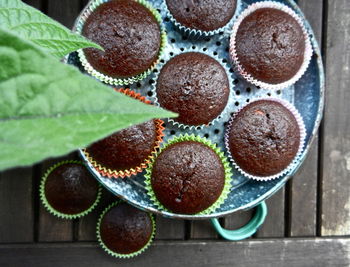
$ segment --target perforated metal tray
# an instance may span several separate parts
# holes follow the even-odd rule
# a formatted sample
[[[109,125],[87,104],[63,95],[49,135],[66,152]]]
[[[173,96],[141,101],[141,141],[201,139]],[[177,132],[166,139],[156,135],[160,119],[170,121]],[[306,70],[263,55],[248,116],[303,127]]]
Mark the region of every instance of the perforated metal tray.
[[[269,91],[258,88],[236,77],[231,68],[230,72],[234,81],[232,91],[233,100],[230,104],[228,112],[212,126],[201,130],[183,130],[166,122],[165,141],[177,135],[185,133],[194,133],[208,138],[220,146],[224,150],[223,138],[225,125],[229,118],[230,114],[247,102],[259,96],[269,96],[283,98],[294,104],[302,116],[307,130],[306,142],[302,156],[296,167],[286,175],[278,179],[266,182],[260,182],[249,180],[241,175],[234,171],[231,191],[224,204],[213,213],[208,215],[183,215],[159,210],[150,200],[144,188],[144,178],[143,173],[128,179],[112,179],[103,177],[96,171],[82,154],[81,155],[84,161],[97,180],[110,191],[120,198],[141,209],[171,218],[192,219],[206,219],[224,216],[239,210],[252,208],[278,191],[298,169],[304,160],[321,121],[324,103],[324,72],[319,47],[309,24],[305,19],[305,25],[309,32],[314,52],[310,65],[301,79],[293,86],[282,91]],[[167,57],[177,53],[183,50],[201,50],[206,53],[220,58],[223,64],[230,64],[228,55],[229,39],[229,31],[201,40],[194,41],[181,35],[167,18],[162,8],[162,0],[148,0],[161,12],[168,35],[168,47],[165,52]],[[154,73],[141,82],[129,86],[129,87],[153,100],[151,90],[157,69]],[[68,63],[77,66],[83,72],[76,53],[71,53],[67,59]],[[291,7],[299,14],[304,17],[297,5],[291,0],[278,1]],[[258,1],[250,0],[243,0],[241,11],[248,5]]]

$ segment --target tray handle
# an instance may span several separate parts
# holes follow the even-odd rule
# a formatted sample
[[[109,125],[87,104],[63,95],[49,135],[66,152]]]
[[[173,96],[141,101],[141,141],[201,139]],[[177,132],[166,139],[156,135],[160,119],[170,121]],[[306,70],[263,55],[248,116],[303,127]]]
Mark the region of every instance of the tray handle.
[[[255,234],[259,227],[264,223],[267,213],[267,207],[265,202],[263,200],[257,207],[254,217],[244,226],[238,229],[234,230],[230,230],[222,228],[217,218],[211,219],[211,222],[216,231],[225,239],[232,241],[237,241],[242,240],[248,238],[254,234]]]

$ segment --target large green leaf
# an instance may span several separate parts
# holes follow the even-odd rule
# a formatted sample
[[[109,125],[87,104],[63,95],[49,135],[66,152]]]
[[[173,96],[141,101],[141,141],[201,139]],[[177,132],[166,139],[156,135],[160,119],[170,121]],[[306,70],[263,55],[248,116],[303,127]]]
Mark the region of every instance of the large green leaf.
[[[0,170],[15,166],[28,165],[50,156],[57,156],[65,154],[77,148],[86,146],[95,141],[111,134],[115,131],[156,117],[173,117],[175,114],[153,106],[145,104],[119,93],[91,78],[80,73],[77,69],[59,62],[31,43],[21,39],[13,34],[0,28]]]
[[[57,57],[61,58],[68,54],[81,48],[90,47],[94,47],[102,49],[99,45],[89,41],[81,36],[73,33],[65,27],[37,10],[23,3],[19,0],[0,0],[0,27],[11,30],[12,32],[16,32],[20,37],[31,41],[40,46],[50,53]]]

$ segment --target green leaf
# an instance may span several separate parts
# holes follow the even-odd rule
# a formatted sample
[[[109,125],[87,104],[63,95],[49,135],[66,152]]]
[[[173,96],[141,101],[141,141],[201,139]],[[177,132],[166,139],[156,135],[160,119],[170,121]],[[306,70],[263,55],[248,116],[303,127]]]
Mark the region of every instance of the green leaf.
[[[107,136],[120,129],[155,118],[168,117],[173,117],[175,114],[153,106],[144,104],[136,100],[116,92],[112,89],[89,77],[80,73],[77,69],[59,62],[31,43],[21,39],[14,34],[0,28],[0,170],[11,167],[29,165],[48,157],[62,155],[80,147],[84,147],[97,140]]]
[[[31,41],[40,46],[48,52],[57,57],[61,58],[68,54],[81,48],[92,47],[103,49],[98,45],[90,41],[79,35],[73,33],[68,29],[54,20],[45,15],[36,9],[25,4],[18,0],[0,0],[0,25],[3,29],[7,29],[18,34],[18,36]]]

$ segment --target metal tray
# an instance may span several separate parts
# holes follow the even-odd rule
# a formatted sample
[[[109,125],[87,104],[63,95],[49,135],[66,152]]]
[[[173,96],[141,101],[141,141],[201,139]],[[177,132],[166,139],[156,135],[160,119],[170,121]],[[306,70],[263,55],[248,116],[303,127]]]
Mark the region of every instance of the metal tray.
[[[239,210],[249,209],[257,205],[278,191],[299,168],[305,159],[318,128],[322,117],[324,102],[324,72],[319,47],[309,24],[305,19],[305,25],[309,31],[314,53],[310,64],[306,72],[300,80],[293,86],[284,90],[275,92],[259,89],[239,78],[230,70],[234,83],[232,94],[234,98],[230,112],[213,125],[203,130],[183,130],[166,122],[165,141],[182,133],[194,133],[208,138],[220,146],[224,150],[223,138],[225,125],[229,118],[230,113],[235,111],[245,103],[259,96],[269,96],[283,98],[294,104],[302,116],[307,130],[306,141],[302,156],[296,167],[286,175],[278,179],[266,182],[257,182],[246,178],[234,171],[231,191],[224,204],[213,213],[206,215],[182,215],[160,210],[151,202],[144,188],[144,178],[143,173],[128,179],[112,179],[101,176],[91,165],[81,152],[83,160],[99,182],[114,194],[120,198],[141,209],[170,218],[187,219],[206,219],[224,216]],[[161,9],[163,0],[148,0],[161,12],[168,35],[168,46],[166,54],[183,50],[199,49],[222,59],[222,64],[229,64],[228,47],[229,31],[223,32],[212,37],[199,40],[191,40],[181,35],[167,18],[165,12]],[[151,86],[154,82],[154,73],[141,82],[128,86],[152,100]],[[84,72],[75,53],[71,53],[67,59],[68,63],[76,66]],[[279,1],[293,8],[299,15],[304,16],[296,4],[291,0]],[[242,0],[241,11],[249,4],[259,1],[253,0]]]

